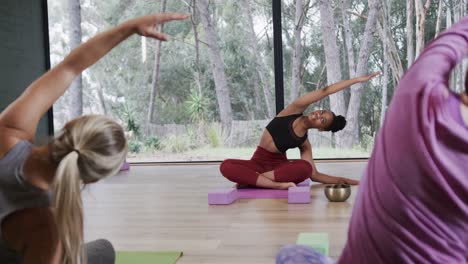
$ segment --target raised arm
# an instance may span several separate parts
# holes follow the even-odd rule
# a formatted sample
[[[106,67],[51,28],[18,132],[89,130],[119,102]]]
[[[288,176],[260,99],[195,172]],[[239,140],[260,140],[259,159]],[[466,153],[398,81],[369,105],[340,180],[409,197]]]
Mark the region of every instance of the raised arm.
[[[95,63],[121,42],[136,32],[141,35],[158,39],[163,41],[167,39],[165,35],[156,31],[154,26],[173,20],[178,20],[185,19],[187,16],[183,14],[171,13],[155,14],[133,19],[123,23],[107,31],[97,35],[75,49],[59,64],[31,84],[20,97],[8,106],[0,115],[0,130],[8,130],[9,134],[13,134],[22,139],[33,140],[39,120],[60,96],[62,96],[75,78],[83,71]]]
[[[311,176],[310,177],[312,181],[318,182],[326,184],[331,184],[344,183],[352,185],[356,185],[360,182],[355,180],[342,177],[333,176],[322,173],[318,171],[313,160],[312,151],[310,142],[307,140],[300,146],[301,159],[309,162],[313,168],[313,172]]]
[[[358,77],[348,80],[338,82],[328,86],[324,88],[318,89],[303,95],[298,98],[289,105],[282,111],[278,115],[287,115],[301,113],[305,111],[308,106],[330,95],[338,92],[354,84],[362,82],[366,82],[376,76],[380,74],[380,72],[376,72],[369,75],[365,76]]]

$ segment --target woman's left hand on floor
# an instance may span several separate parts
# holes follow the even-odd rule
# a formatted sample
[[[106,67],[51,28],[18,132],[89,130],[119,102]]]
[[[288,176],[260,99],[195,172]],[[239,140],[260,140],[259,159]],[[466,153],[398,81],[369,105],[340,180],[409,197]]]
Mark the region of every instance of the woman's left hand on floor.
[[[357,180],[341,177],[338,179],[338,183],[343,183],[351,185],[358,185],[359,183],[359,181]]]

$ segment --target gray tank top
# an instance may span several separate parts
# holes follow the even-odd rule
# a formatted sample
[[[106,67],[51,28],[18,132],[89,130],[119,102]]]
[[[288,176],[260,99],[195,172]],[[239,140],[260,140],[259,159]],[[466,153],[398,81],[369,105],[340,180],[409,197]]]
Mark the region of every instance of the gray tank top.
[[[23,163],[31,152],[32,144],[27,141],[19,141],[0,161],[0,263],[5,264],[21,263],[18,253],[9,248],[3,239],[1,227],[2,221],[9,215],[17,211],[28,208],[49,207],[51,203],[51,193],[43,190],[31,184],[24,179],[22,172]]]

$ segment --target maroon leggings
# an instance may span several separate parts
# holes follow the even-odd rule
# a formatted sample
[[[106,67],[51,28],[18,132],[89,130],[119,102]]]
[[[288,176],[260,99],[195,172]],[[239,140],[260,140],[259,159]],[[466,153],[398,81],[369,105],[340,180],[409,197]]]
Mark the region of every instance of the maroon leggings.
[[[251,185],[255,186],[258,178],[259,174],[270,171],[274,171],[275,182],[290,182],[299,183],[309,178],[312,173],[312,167],[310,163],[304,160],[289,161],[286,156],[286,154],[270,152],[259,146],[258,146],[251,159],[250,160],[228,159],[222,162],[220,169],[221,174],[230,181],[245,185]]]

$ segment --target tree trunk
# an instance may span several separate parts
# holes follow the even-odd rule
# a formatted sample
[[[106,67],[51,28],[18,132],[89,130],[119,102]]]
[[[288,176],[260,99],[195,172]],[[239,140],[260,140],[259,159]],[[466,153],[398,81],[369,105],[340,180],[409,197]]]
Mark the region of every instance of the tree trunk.
[[[321,88],[321,83],[322,77],[325,71],[326,67],[326,65],[323,65],[322,70],[320,72],[319,78],[318,78],[316,83],[315,84],[315,89],[317,89]]]
[[[468,0],[462,0],[462,7],[467,7],[468,5]],[[463,13],[463,17],[467,15],[468,13],[468,12],[467,8],[464,8],[462,9]]]
[[[398,82],[404,73],[403,67],[395,41],[394,41],[392,33],[387,26],[387,29],[385,33],[382,24],[383,24],[383,19],[384,15],[383,12],[380,12],[380,20],[382,20],[377,22],[379,36],[382,41],[385,39],[387,44],[387,54],[390,66],[392,70],[392,74],[394,81]],[[366,19],[368,17],[357,14],[353,12],[347,12]]]
[[[334,20],[333,11],[330,1],[326,0],[320,0],[320,7],[321,25],[325,55],[325,59],[327,71],[327,84],[332,84],[341,81],[341,75],[340,56],[338,47],[336,41],[335,24]],[[341,90],[340,92],[333,94],[329,96],[330,100],[330,107],[333,112],[338,115],[345,115],[345,106],[343,93]]]
[[[227,84],[227,81],[224,70],[224,64],[218,44],[217,39],[217,34],[214,27],[209,7],[209,0],[197,0],[197,6],[200,14],[203,27],[208,48],[215,85],[215,89],[218,102],[221,122],[223,127],[229,136],[230,135],[232,120],[232,111],[230,99],[229,88]]]
[[[304,23],[305,17],[305,9],[303,4],[303,0],[295,0],[295,9],[294,32],[293,53],[291,67],[292,68],[291,85],[290,102],[294,101],[298,96],[300,92],[302,83],[301,78],[302,53],[301,34]]]
[[[97,92],[97,93],[101,107],[104,116],[108,114],[108,110],[106,105],[104,96],[103,91],[103,89],[100,83],[98,83]]]
[[[196,68],[195,79],[199,95],[200,94],[202,93],[202,80],[200,56],[200,43],[198,33],[199,17],[197,13],[196,4],[196,0],[192,0],[191,5],[190,3],[189,9],[190,13],[192,13],[191,19],[193,34],[194,32],[195,52],[195,62]]]
[[[415,58],[417,58],[424,48],[425,44],[425,23],[427,10],[431,2],[431,0],[426,0],[425,4],[424,2],[423,4],[423,0],[415,0],[416,25],[416,41]]]
[[[397,47],[393,38],[393,35],[388,26],[385,32],[383,28],[384,18],[384,15],[381,8],[379,18],[377,22],[377,27],[379,34],[380,39],[383,41],[385,40],[387,45],[387,56],[388,62],[390,65],[391,70],[392,68],[392,73],[393,79],[397,82],[400,80],[404,73],[403,66]],[[367,19],[367,16],[360,15],[350,11],[349,13],[353,14],[360,17]]]
[[[414,28],[413,22],[414,8],[414,4],[413,0],[407,0],[406,3],[406,28],[407,50],[407,70],[411,66],[414,60],[414,43],[413,38],[414,32],[413,28]]]
[[[149,105],[148,110],[146,124],[145,133],[149,133],[149,125],[153,122],[155,122],[155,116],[154,112],[155,108],[155,101],[157,97],[159,90],[160,68],[161,51],[162,45],[162,41],[156,40],[155,58],[154,62],[154,66],[152,76],[151,88]],[[161,5],[160,12],[162,13],[166,11],[167,0],[162,0]],[[164,24],[158,25],[158,31],[162,33],[164,32]]]
[[[383,62],[382,89],[381,104],[380,123],[380,127],[382,127],[384,120],[387,108],[387,100],[388,94],[387,96],[388,90],[388,64],[386,59],[387,57],[385,50],[384,53]]]
[[[452,26],[452,15],[451,17],[452,11],[451,13],[450,7],[448,4],[446,7],[446,27],[447,29]]]
[[[377,18],[381,4],[379,0],[369,0],[369,13],[365,28],[364,34],[360,44],[361,44],[356,71],[356,76],[361,76],[368,73],[368,66],[370,53],[373,42],[373,35],[377,27],[376,22],[377,22]],[[343,147],[350,148],[359,144],[359,112],[362,94],[362,82],[351,86],[351,95],[348,107],[347,116],[347,125],[344,130],[343,143]]]
[[[446,28],[448,28],[452,26],[452,13],[451,8],[449,4],[447,4],[446,13]],[[455,87],[455,72],[453,71],[449,74],[451,75],[450,82],[450,87]]]
[[[389,63],[388,54],[388,40],[385,36],[382,40],[383,52],[383,57],[382,61],[383,65],[382,86],[381,105],[380,122],[380,127],[382,127],[385,116],[387,105],[387,97],[388,75],[388,61]],[[387,4],[384,2],[382,10],[383,20],[382,18],[383,24],[383,32],[387,32],[389,21],[388,16],[389,18],[391,4],[391,0],[388,4],[389,8],[387,8]]]
[[[319,0],[319,5],[321,20],[321,26],[325,55],[325,59],[327,71],[327,84],[329,85],[341,81],[342,77],[341,75],[340,56],[338,47],[336,41],[335,25],[333,11],[330,1],[326,0]],[[338,92],[329,96],[330,108],[336,115],[346,115],[344,95],[343,91]],[[336,145],[341,147],[344,135],[339,133],[336,136]]]
[[[200,22],[200,18],[197,11],[196,4],[196,0],[191,0],[188,6],[188,10],[191,15],[191,20],[192,30],[194,35],[195,57],[195,66],[196,70],[194,73],[194,78],[197,90],[198,96],[203,97],[203,91],[202,89],[204,81],[202,75],[201,65],[200,58],[200,42],[198,32],[198,27]],[[204,141],[205,126],[206,122],[205,118],[200,118],[197,125],[197,138],[200,143]]]
[[[387,19],[387,26],[384,30],[383,24],[385,23],[384,18],[385,20],[385,15],[382,10],[380,13],[380,21],[378,21],[378,29],[379,35],[382,41],[386,40],[385,41],[387,50],[386,53],[387,57],[387,61],[390,65],[392,72],[393,79],[398,82],[403,75],[404,71],[400,56],[394,40],[393,35],[389,28],[391,28],[388,25],[389,23]]]
[[[265,72],[267,72],[266,67],[262,61],[261,54],[258,53],[259,50],[258,45],[258,40],[255,33],[251,5],[249,0],[242,0],[241,6],[246,17],[248,37],[247,45],[250,51],[250,53],[255,62],[255,71],[253,75],[254,79],[253,83],[254,87],[257,114],[261,114],[260,119],[269,118],[274,117],[274,110],[270,101],[271,96],[269,92],[267,83],[266,81]],[[264,109],[263,105],[263,101],[265,101],[266,111]]]
[[[350,20],[349,19],[349,15],[347,11],[349,8],[350,1],[348,0],[341,0],[341,18],[343,22],[343,31],[345,40],[346,48],[346,52],[348,56],[348,61],[349,75],[351,78],[355,77],[355,73],[356,67],[354,59],[353,33],[350,28],[349,25]]]
[[[351,2],[348,0],[341,0],[341,11],[343,26],[343,28],[345,39],[346,48],[348,61],[349,71],[349,75],[351,78],[355,77],[355,67],[354,48],[353,41],[352,43],[353,36],[349,23],[350,21],[349,16],[347,11]]]
[[[436,23],[435,35],[434,37],[435,39],[438,35],[440,31],[441,18],[442,14],[442,4],[443,4],[442,0],[439,0],[438,7]]]
[[[464,91],[467,93],[468,93],[468,80],[465,79],[465,83],[463,83],[463,76],[465,76],[465,78],[468,78],[468,72],[467,74],[468,68],[468,62],[466,59],[462,61],[461,68],[461,74],[462,74],[460,79],[462,82],[460,88],[460,93]],[[468,4],[468,1],[466,0],[460,0],[460,9],[461,19],[462,19],[466,16],[468,12],[467,8]]]
[[[141,47],[142,59],[141,58],[142,63],[145,63],[147,58],[147,42],[146,37],[140,36],[141,43]]]
[[[68,4],[70,21],[70,45],[71,49],[78,47],[82,41],[81,18],[81,11],[80,0],[68,0]],[[82,76],[81,74],[73,81],[68,90],[70,120],[82,115],[83,113],[83,97]]]
[[[454,87],[457,93],[461,93],[464,89],[464,78],[465,74],[464,67],[464,61],[461,61],[463,62],[457,64],[454,69],[456,82]],[[458,0],[453,4],[455,5],[454,10],[454,21],[458,22],[462,19],[466,11],[466,6],[464,2],[464,0]]]

